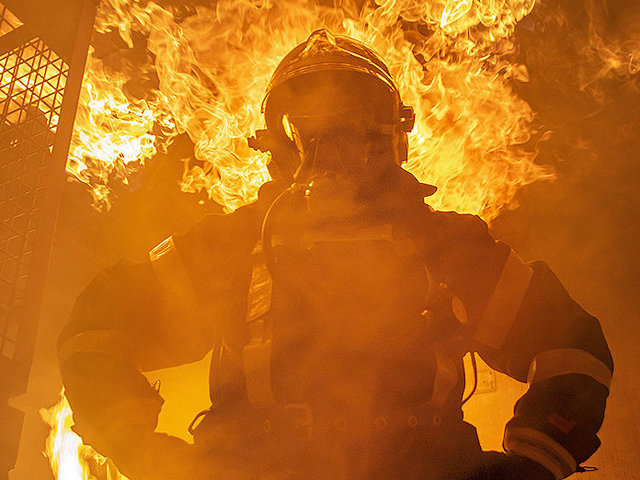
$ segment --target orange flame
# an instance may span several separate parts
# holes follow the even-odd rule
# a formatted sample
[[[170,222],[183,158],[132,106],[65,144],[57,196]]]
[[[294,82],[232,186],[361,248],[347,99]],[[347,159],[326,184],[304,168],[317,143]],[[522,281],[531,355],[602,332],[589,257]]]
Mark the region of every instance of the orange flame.
[[[524,146],[531,140],[533,112],[527,103],[515,95],[508,84],[511,79],[527,81],[526,67],[510,62],[508,55],[513,49],[511,37],[518,22],[534,8],[535,0],[385,0],[361,9],[345,1],[339,9],[310,0],[219,0],[214,8],[198,7],[186,17],[150,1],[104,0],[95,25],[100,32],[115,30],[129,47],[134,47],[134,33],[146,36],[150,62],[143,67],[156,71],[158,86],[142,100],[128,97],[124,87],[129,78],[106,67],[102,60],[90,54],[67,169],[74,177],[90,186],[96,205],[109,208],[109,191],[116,181],[127,183],[132,175],[178,134],[186,133],[195,145],[195,164],[187,164],[180,186],[186,192],[206,191],[209,197],[230,211],[254,199],[260,185],[268,179],[267,156],[248,149],[245,137],[264,125],[259,105],[271,74],[282,57],[312,31],[324,27],[338,34],[351,35],[371,45],[385,58],[398,83],[404,102],[416,109],[417,123],[410,137],[410,161],[404,166],[421,180],[439,186],[439,193],[431,198],[433,207],[480,214],[487,219],[494,218],[502,208],[512,206],[519,187],[552,176],[548,170],[534,163],[537,154]],[[90,479],[91,465],[106,463],[71,431],[71,412],[65,399],[45,414],[52,429],[47,448],[58,479]]]
[[[143,100],[135,102],[126,97],[122,89],[127,79],[112,73],[106,73],[100,60],[90,57],[88,63],[79,101],[81,106],[78,110],[66,170],[76,178],[90,186],[95,206],[110,208],[109,184],[115,180],[119,180],[126,184],[132,174],[156,154],[159,148],[163,148],[175,134],[175,125],[164,105],[166,101],[160,97],[162,93],[156,92],[157,101],[151,102]]]
[[[263,126],[260,104],[269,78],[281,58],[314,30],[325,27],[335,33],[353,36],[371,45],[384,57],[396,79],[404,102],[416,108],[417,124],[410,136],[410,161],[404,166],[422,181],[439,186],[439,192],[429,200],[435,208],[479,214],[490,221],[504,208],[515,207],[515,195],[522,186],[553,176],[549,169],[535,163],[536,149],[530,147],[534,114],[529,105],[512,91],[509,81],[528,81],[527,68],[512,61],[514,31],[518,23],[533,10],[536,0],[377,0],[373,3],[356,0],[334,1],[340,7],[328,6],[325,0],[218,0],[213,8],[195,7],[189,12],[178,12],[146,0],[103,0],[95,26],[100,32],[115,31],[130,48],[134,47],[134,33],[146,36],[150,60],[144,67],[156,72],[159,85],[143,100],[133,99],[125,93],[126,75],[106,68],[102,60],[90,54],[68,165],[69,172],[92,189],[96,205],[107,207],[113,182],[128,182],[131,176],[177,135],[186,133],[194,144],[195,162],[187,165],[179,186],[186,192],[203,192],[230,211],[254,199],[260,185],[268,179],[267,156],[250,150],[244,138]],[[71,412],[65,399],[44,415],[53,429],[46,446],[56,477],[64,480],[91,479],[91,464],[106,464],[71,431]],[[615,41],[592,29],[589,49],[603,62],[599,76],[626,71],[633,74],[640,70],[640,37]]]
[[[97,202],[108,204],[109,185],[116,179],[124,181],[178,133],[187,133],[195,145],[195,162],[187,165],[180,187],[186,192],[206,191],[210,197],[230,211],[254,199],[260,185],[269,178],[266,168],[268,156],[249,150],[244,137],[264,125],[259,106],[269,77],[280,59],[314,30],[322,27],[361,39],[383,54],[398,82],[405,103],[414,106],[419,120],[411,136],[410,160],[405,167],[423,181],[441,187],[433,202],[433,207],[481,214],[488,219],[495,217],[502,207],[513,205],[515,193],[521,186],[551,176],[548,170],[534,163],[536,153],[523,147],[531,139],[532,110],[509,89],[509,79],[527,80],[525,67],[510,63],[506,56],[513,48],[511,37],[518,22],[534,8],[535,0],[481,1],[474,0],[382,1],[359,10],[354,3],[332,8],[309,0],[286,0],[276,4],[266,0],[220,0],[214,8],[197,7],[185,18],[153,2],[104,0],[96,25],[99,31],[116,30],[129,46],[133,46],[133,31],[145,35],[159,82],[153,102],[131,102],[121,91],[126,79],[102,69],[102,62],[92,57],[87,72],[69,165],[72,175],[91,186]],[[412,22],[426,27],[427,35],[405,27]]]
[[[125,476],[121,475],[109,460],[103,457],[90,447],[83,444],[81,438],[72,431],[73,422],[71,409],[63,391],[59,402],[49,409],[42,409],[40,413],[45,422],[51,427],[51,431],[47,439],[45,452],[49,460],[55,478],[62,480],[128,480]]]

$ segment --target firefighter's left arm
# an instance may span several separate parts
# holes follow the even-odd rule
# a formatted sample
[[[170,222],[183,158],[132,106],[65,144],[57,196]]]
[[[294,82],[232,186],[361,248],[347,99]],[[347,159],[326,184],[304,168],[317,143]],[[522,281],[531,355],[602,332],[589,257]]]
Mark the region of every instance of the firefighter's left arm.
[[[504,448],[511,455],[524,456],[542,465],[558,479],[569,476],[596,451],[600,443],[597,434],[602,422],[613,369],[613,361],[598,320],[583,310],[571,297],[547,265],[543,262],[525,263],[505,244],[494,240],[484,222],[479,217],[448,212],[434,212],[430,226],[438,241],[430,241],[429,260],[435,280],[444,283],[460,298],[456,301],[457,315],[466,323],[463,327],[472,339],[472,346],[491,367],[529,385],[528,392],[516,403],[514,416],[505,428]]]
[[[477,349],[490,366],[528,384],[530,388],[516,404],[513,417],[505,427],[504,446],[506,451],[525,456],[543,465],[558,479],[569,476],[596,451],[600,444],[597,433],[602,423],[613,370],[613,361],[598,320],[590,315],[573,300],[555,275],[545,263],[539,262],[527,265],[511,252],[488,306],[493,316],[484,316],[475,333]],[[512,305],[501,309],[499,304]]]

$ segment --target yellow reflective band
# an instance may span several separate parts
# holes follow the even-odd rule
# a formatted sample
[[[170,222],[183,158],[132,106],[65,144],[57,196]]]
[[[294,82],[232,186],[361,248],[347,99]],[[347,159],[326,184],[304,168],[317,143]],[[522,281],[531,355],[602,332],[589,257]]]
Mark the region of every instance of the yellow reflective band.
[[[163,241],[155,247],[149,252],[149,257],[151,262],[155,262],[159,260],[164,256],[171,254],[171,252],[175,250],[175,245],[173,237],[169,237]]]
[[[557,376],[569,374],[580,374],[589,376],[609,389],[612,378],[612,373],[604,363],[590,353],[580,349],[570,348],[560,349],[549,350],[538,355],[532,360],[527,379],[529,384],[536,383]]]
[[[552,473],[557,480],[560,480],[569,476],[574,473],[577,467],[577,462],[569,452],[560,444],[544,433],[534,429],[523,427],[506,427],[503,443],[504,449],[509,452],[526,457],[540,464]]]
[[[173,237],[169,237],[149,252],[149,258],[164,293],[172,315],[178,315],[182,317],[190,314],[195,316],[197,309],[197,302],[195,292],[190,278],[174,242]]]
[[[130,338],[121,332],[109,330],[94,330],[80,333],[70,338],[63,343],[58,350],[58,357],[59,365],[63,365],[66,361],[77,354],[88,353],[98,353],[111,355],[135,363],[136,357],[134,346]]]
[[[259,241],[252,252],[252,258],[253,264],[252,275],[247,298],[247,307],[246,322],[250,324],[255,322],[269,311],[271,307],[272,285],[272,279],[265,262],[264,255]]]
[[[517,256],[513,250],[511,250],[503,268],[501,275],[497,283],[492,296],[489,301],[486,310],[474,335],[475,340],[487,346],[497,349],[501,348],[516,317],[527,290],[533,274],[531,267]]]

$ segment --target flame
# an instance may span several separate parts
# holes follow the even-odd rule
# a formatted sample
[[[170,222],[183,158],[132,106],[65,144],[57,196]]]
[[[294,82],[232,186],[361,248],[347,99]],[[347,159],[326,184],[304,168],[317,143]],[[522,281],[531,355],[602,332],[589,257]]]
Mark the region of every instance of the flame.
[[[421,11],[401,10],[393,14],[427,25],[432,33],[428,38],[420,35],[409,45],[399,31],[393,44],[380,48],[384,41],[380,34],[364,38],[383,52],[396,76],[404,101],[415,108],[418,121],[410,137],[409,161],[405,167],[419,179],[439,187],[439,192],[430,202],[436,209],[449,209],[467,213],[481,214],[487,220],[494,218],[504,206],[514,206],[514,195],[521,186],[553,176],[549,170],[534,163],[536,152],[525,147],[531,139],[533,112],[527,103],[513,93],[508,82],[512,79],[527,81],[525,66],[510,63],[504,55],[514,49],[511,38],[517,22],[533,9],[534,1],[488,2],[452,1],[423,4]],[[374,31],[386,34],[384,19]],[[416,53],[424,59],[421,63],[413,59]]]
[[[494,218],[502,208],[514,205],[515,194],[521,186],[553,176],[549,170],[535,163],[536,149],[531,147],[533,112],[527,103],[514,94],[509,84],[512,79],[527,81],[526,68],[509,60],[516,24],[534,9],[535,0],[431,0],[385,0],[359,9],[354,2],[331,6],[310,0],[285,0],[273,4],[270,0],[220,0],[214,7],[196,6],[180,9],[134,0],[103,0],[95,25],[99,33],[117,32],[129,49],[136,49],[136,35],[145,38],[148,61],[141,66],[157,75],[157,84],[142,101],[124,93],[128,75],[105,67],[104,60],[91,56],[83,88],[69,163],[72,175],[92,188],[96,203],[108,206],[111,187],[116,180],[127,183],[133,174],[159,150],[166,148],[177,134],[187,134],[195,146],[192,160],[187,162],[180,186],[186,192],[204,192],[228,211],[254,200],[260,185],[268,180],[267,155],[249,150],[245,137],[264,125],[259,106],[270,76],[280,59],[312,31],[324,26],[336,34],[347,34],[370,44],[384,57],[397,80],[404,102],[415,107],[419,121],[410,137],[410,160],[405,167],[422,181],[439,186],[439,193],[431,199],[433,207],[480,214],[487,219]]]
[[[112,188],[119,183],[129,184],[138,171],[179,134],[186,134],[194,144],[193,158],[186,162],[180,185],[185,192],[203,192],[230,211],[255,199],[259,186],[268,180],[268,156],[249,149],[245,137],[264,125],[259,107],[268,81],[280,59],[314,30],[324,27],[335,33],[349,35],[368,43],[382,55],[397,81],[404,102],[416,108],[417,124],[410,136],[410,161],[404,166],[422,181],[439,186],[439,192],[429,200],[435,208],[479,214],[490,221],[505,207],[514,207],[516,191],[524,185],[553,176],[550,170],[535,163],[536,147],[531,145],[534,111],[511,90],[510,81],[527,81],[527,68],[512,61],[514,27],[535,8],[535,0],[378,0],[361,8],[346,1],[335,7],[311,0],[219,0],[214,7],[166,8],[152,1],[130,0],[103,0],[96,22],[96,29],[106,36],[116,32],[126,51],[138,51],[143,37],[145,58],[133,66],[131,62],[115,65],[93,48],[84,79],[67,169],[72,176],[90,187],[97,207],[109,208]],[[53,429],[46,446],[57,479],[92,479],[92,466],[109,464],[72,432],[70,407],[64,398],[44,415]],[[155,79],[142,95],[128,88],[135,70]],[[110,479],[120,478],[111,468]]]
[[[106,71],[102,62],[90,56],[79,100],[81,106],[77,112],[76,122],[67,163],[67,171],[77,179],[90,186],[95,206],[109,208],[110,204],[110,191],[109,184],[117,180],[127,185],[131,176],[171,140],[176,134],[175,124],[165,107],[166,99],[161,97],[161,92],[154,92],[152,99],[132,100],[125,95],[123,89],[128,79],[120,74]]]
[[[40,413],[45,422],[51,427],[51,431],[46,441],[45,453],[49,459],[52,470],[56,479],[65,480],[127,480],[127,478],[118,472],[110,461],[99,454],[89,446],[83,444],[81,438],[72,431],[73,422],[71,409],[63,391],[59,402],[49,409],[42,409]]]
[[[90,187],[97,207],[108,208],[115,184],[129,184],[137,172],[179,134],[185,134],[194,144],[193,158],[186,162],[180,186],[186,192],[203,192],[229,211],[255,199],[259,186],[270,178],[266,168],[268,156],[249,149],[244,138],[263,126],[260,104],[269,78],[281,58],[314,30],[324,27],[336,34],[346,34],[366,42],[381,54],[397,81],[404,102],[416,109],[417,123],[410,137],[409,162],[404,166],[420,180],[440,187],[430,202],[435,208],[478,214],[490,221],[503,209],[516,207],[516,192],[526,184],[554,177],[550,169],[537,163],[533,109],[510,88],[513,81],[528,82],[527,68],[513,60],[515,27],[536,8],[536,0],[378,0],[374,2],[307,0],[218,0],[213,6],[169,7],[147,0],[102,0],[95,28],[104,35],[118,34],[126,51],[140,51],[140,38],[144,38],[144,59],[116,67],[95,49],[90,52],[67,168],[72,176]],[[65,399],[44,414],[52,429],[46,448],[56,477],[67,480],[94,478],[95,465],[110,465],[71,431],[71,412]],[[589,43],[584,52],[599,68],[584,84],[611,74],[632,75],[640,71],[640,37],[612,39],[595,27],[594,18],[589,27]],[[128,89],[135,69],[155,79],[142,95]],[[123,478],[110,467],[110,480]]]

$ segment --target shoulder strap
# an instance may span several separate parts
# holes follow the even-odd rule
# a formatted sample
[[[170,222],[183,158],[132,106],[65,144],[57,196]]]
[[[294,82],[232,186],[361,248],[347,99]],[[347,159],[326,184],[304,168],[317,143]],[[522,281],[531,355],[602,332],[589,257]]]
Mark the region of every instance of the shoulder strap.
[[[271,306],[272,280],[266,264],[261,242],[258,242],[252,252],[252,272],[247,301],[246,323],[250,334],[250,339],[243,351],[243,360],[245,383],[248,400],[252,405],[262,407],[276,405],[276,400],[271,383],[271,355],[272,351],[271,324],[268,314]],[[447,352],[439,350],[437,354],[435,381],[431,404],[438,407],[442,407],[457,384],[459,379],[455,358]],[[390,229],[381,229],[373,235],[369,232],[357,239],[368,238],[383,239],[392,242],[398,255],[409,255],[417,253],[416,243],[409,238],[400,240],[393,239]],[[466,313],[458,297],[453,297],[452,314],[461,322],[466,320]],[[322,241],[345,241],[345,237],[333,238],[322,237]],[[428,277],[429,272],[425,264]]]
[[[271,349],[272,345],[270,327],[267,316],[271,306],[272,280],[266,265],[261,241],[259,241],[254,248],[251,255],[252,259],[252,272],[247,301],[246,323],[250,334],[250,340],[243,350],[243,362],[245,382],[248,400],[253,406],[268,406],[276,403],[271,384]]]

